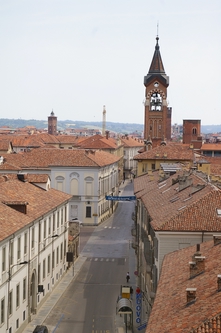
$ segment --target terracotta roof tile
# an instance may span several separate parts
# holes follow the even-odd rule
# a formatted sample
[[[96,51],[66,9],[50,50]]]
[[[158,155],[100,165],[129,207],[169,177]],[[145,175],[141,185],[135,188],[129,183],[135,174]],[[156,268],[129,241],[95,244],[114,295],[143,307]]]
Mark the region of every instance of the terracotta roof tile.
[[[109,137],[108,139],[104,136],[98,134],[87,138],[78,142],[78,146],[81,148],[90,149],[118,149],[119,147],[117,140],[114,139]],[[122,146],[122,144],[119,145]]]
[[[137,139],[135,139],[131,137],[127,136],[128,137],[121,137],[121,140],[125,147],[131,148],[134,147],[139,147],[139,148],[143,146],[144,146],[144,144],[143,140]]]
[[[147,325],[146,333],[160,333],[164,332],[185,333],[199,333],[220,332],[221,312],[221,292],[217,290],[217,276],[221,271],[220,257],[221,253],[221,244],[214,246],[212,241],[200,244],[200,254],[205,257],[205,270],[200,274],[190,280],[190,273],[189,262],[193,261],[192,257],[196,251],[196,247],[189,247],[166,255],[163,262],[160,279],[158,285],[156,296],[151,314]],[[196,301],[188,304],[186,296],[186,288],[197,288],[196,293]]]
[[[7,139],[2,140],[0,136],[0,150],[2,151],[6,151],[7,152],[9,148],[11,142],[9,141],[11,140],[5,140]]]
[[[156,147],[150,150],[148,150],[135,156],[134,157],[135,160],[156,159],[165,159],[165,153],[166,155],[166,160],[178,160],[176,161],[188,160],[193,161],[194,157],[194,153],[192,149],[190,149],[185,145],[164,145]]]
[[[201,146],[201,151],[213,151],[211,150],[217,151],[217,150],[221,151],[221,143],[206,143]]]
[[[15,232],[19,230],[24,226],[54,209],[61,204],[71,199],[72,196],[63,192],[54,189],[50,189],[46,191],[35,186],[29,183],[18,180],[17,175],[8,174],[4,176],[0,176],[0,229],[1,227],[0,240],[1,240],[9,236]],[[14,209],[9,207],[5,204],[3,204],[9,202],[27,202],[27,214],[19,212]]]
[[[145,175],[134,179],[134,192],[137,198],[141,199],[144,205],[148,211],[151,217],[151,224],[154,230],[175,231],[197,231],[201,230],[212,231],[221,231],[221,221],[217,214],[216,209],[221,207],[221,191],[216,187],[195,174],[186,175],[189,185],[182,189],[182,184],[181,186],[176,182],[173,183],[172,179],[176,179],[177,175],[171,176],[163,182],[159,182],[159,173],[154,171],[153,175]]]
[[[74,150],[60,149],[54,149],[40,148],[38,149],[34,149],[29,152],[27,152],[16,154],[9,154],[4,156],[6,162],[12,164],[17,165],[21,168],[48,168],[52,166],[68,166],[79,167],[88,166],[86,167],[95,166],[101,166],[113,164],[119,160],[119,158],[109,153],[102,151],[98,151],[78,149]]]

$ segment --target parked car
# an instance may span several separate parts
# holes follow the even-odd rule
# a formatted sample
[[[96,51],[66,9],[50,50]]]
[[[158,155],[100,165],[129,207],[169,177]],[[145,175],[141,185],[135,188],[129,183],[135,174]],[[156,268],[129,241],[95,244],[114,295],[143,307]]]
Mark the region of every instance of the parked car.
[[[35,333],[48,333],[48,330],[46,326],[42,325],[37,325],[34,331],[32,332]]]

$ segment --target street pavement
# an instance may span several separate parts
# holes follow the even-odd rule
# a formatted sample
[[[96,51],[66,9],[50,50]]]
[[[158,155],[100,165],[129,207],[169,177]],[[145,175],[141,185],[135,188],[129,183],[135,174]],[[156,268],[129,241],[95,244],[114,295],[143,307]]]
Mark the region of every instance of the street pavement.
[[[38,311],[36,315],[32,316],[32,320],[26,327],[23,331],[23,333],[32,333],[37,325],[41,325],[45,320],[49,314],[52,309],[56,304],[62,296],[64,292],[72,281],[74,280],[80,271],[84,263],[88,258],[80,254],[76,260],[74,264],[74,269],[71,267],[53,290],[45,302]],[[125,327],[124,319],[124,315],[115,314],[115,325],[117,329],[115,333],[137,333],[138,331],[135,324],[136,306],[135,298],[136,298],[135,292],[136,288],[136,275],[132,273],[136,270],[136,260],[134,250],[130,243],[129,250],[129,255],[130,259],[129,263],[130,281],[129,285],[133,288],[134,292],[133,296],[134,300],[132,300],[133,304],[133,316],[134,328]],[[125,181],[121,186],[121,192],[123,192],[125,186],[129,184],[130,181]],[[49,333],[55,333],[56,327],[50,331],[49,327]],[[131,188],[133,186],[131,183]]]

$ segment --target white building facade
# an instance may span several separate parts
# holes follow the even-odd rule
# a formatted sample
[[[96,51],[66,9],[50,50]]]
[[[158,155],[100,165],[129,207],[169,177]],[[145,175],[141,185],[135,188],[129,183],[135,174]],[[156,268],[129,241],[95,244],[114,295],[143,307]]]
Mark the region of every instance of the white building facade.
[[[68,250],[68,228],[69,202],[70,196],[64,193],[60,193],[52,189],[45,191],[30,184],[22,184],[23,190],[19,193],[26,192],[26,200],[29,195],[29,201],[19,202],[15,200],[7,201],[3,199],[7,197],[2,194],[6,188],[0,184],[1,191],[0,198],[0,212],[3,222],[1,225],[0,252],[1,263],[0,268],[0,331],[12,333],[22,332],[24,328],[46,299],[48,295],[65,273],[68,266],[66,259],[66,253]],[[17,185],[14,181],[11,186]],[[34,188],[29,192],[30,187]],[[35,212],[39,209],[39,213]]]

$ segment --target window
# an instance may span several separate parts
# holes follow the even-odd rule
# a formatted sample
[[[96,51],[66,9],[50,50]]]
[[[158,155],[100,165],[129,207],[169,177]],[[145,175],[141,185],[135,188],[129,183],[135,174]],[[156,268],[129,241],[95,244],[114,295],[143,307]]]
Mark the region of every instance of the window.
[[[19,283],[16,287],[16,308],[18,308],[20,304],[20,285]]]
[[[65,239],[64,246],[64,257],[66,254],[66,241]]]
[[[10,246],[9,251],[10,255],[9,256],[10,260],[8,261],[10,261],[10,265],[13,265],[14,259],[14,243],[12,242],[10,242]]]
[[[26,256],[27,252],[27,233],[25,233],[24,236],[24,253]]]
[[[55,231],[55,214],[53,214],[53,234]]]
[[[86,218],[91,218],[91,206],[86,206]]]
[[[60,252],[60,259],[62,262],[63,256],[63,243],[61,243]]]
[[[38,267],[38,284],[42,283],[41,282],[41,264],[39,264]]]
[[[1,299],[1,323],[2,325],[5,321],[5,298]]]
[[[44,220],[44,239],[45,239],[47,235],[46,234],[46,229],[47,223],[46,225],[46,220]]]
[[[59,247],[57,247],[56,261],[57,266],[58,265],[59,259]]]
[[[155,164],[154,162],[151,166],[153,171],[154,169],[155,171]]]
[[[35,237],[34,228],[32,228],[32,242],[31,244],[32,250],[35,246]]]
[[[65,223],[67,220],[67,206],[65,206]]]
[[[192,134],[195,135],[197,134],[197,129],[195,128],[192,129]]]
[[[56,179],[56,189],[62,191],[64,191],[64,182],[65,178],[62,176],[57,176]]]
[[[61,209],[61,225],[63,225],[63,209]]]
[[[13,297],[13,291],[11,290],[9,294],[9,302],[8,307],[9,315],[12,315],[12,311]]]
[[[43,278],[44,280],[46,275],[45,268],[46,268],[45,265],[45,258],[43,261]]]
[[[48,226],[48,234],[50,237],[51,233],[51,217],[49,217]]]
[[[52,254],[52,271],[54,269],[55,265],[55,251],[53,251]]]
[[[47,273],[50,274],[51,258],[50,254],[49,256],[48,254],[48,266]]]
[[[26,300],[26,278],[24,278],[23,281],[23,301]]]
[[[3,273],[6,269],[6,249],[4,246],[2,249],[2,271]]]
[[[19,237],[17,241],[17,260],[20,260],[21,258],[21,238]]]
[[[60,222],[60,212],[58,210],[57,215],[57,228],[59,228]]]
[[[41,240],[41,222],[39,222],[39,228],[38,241],[40,244]]]

